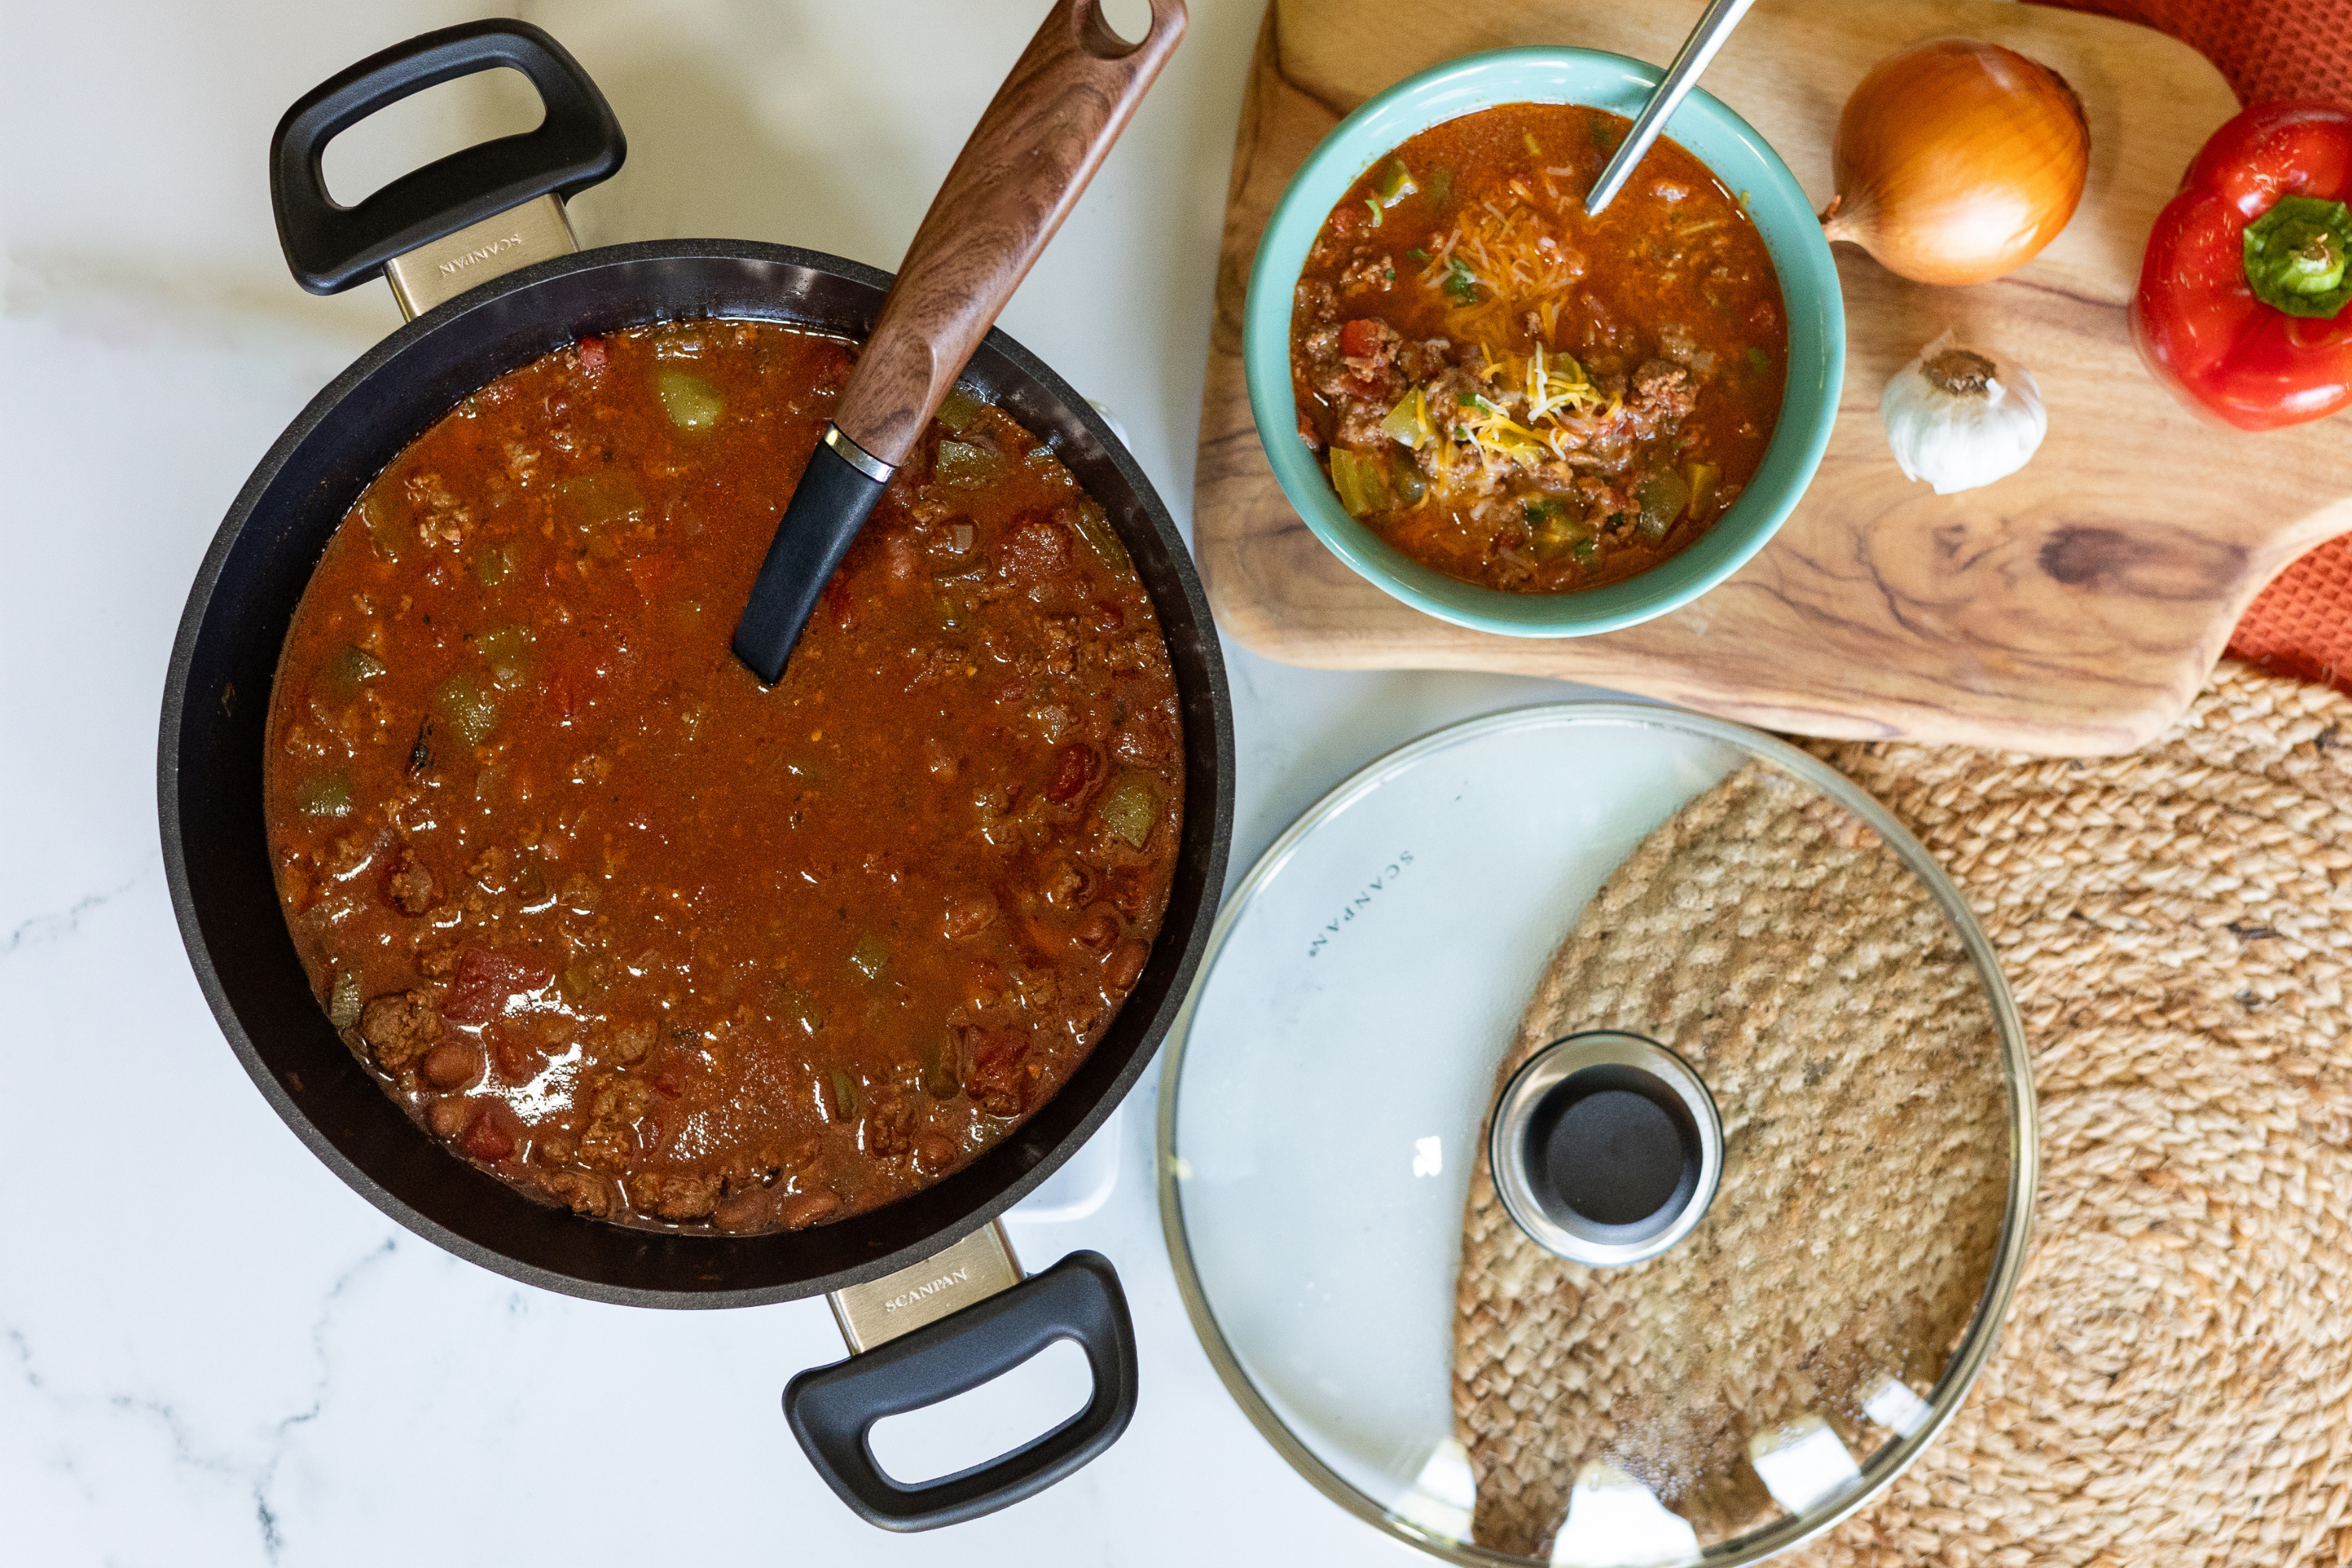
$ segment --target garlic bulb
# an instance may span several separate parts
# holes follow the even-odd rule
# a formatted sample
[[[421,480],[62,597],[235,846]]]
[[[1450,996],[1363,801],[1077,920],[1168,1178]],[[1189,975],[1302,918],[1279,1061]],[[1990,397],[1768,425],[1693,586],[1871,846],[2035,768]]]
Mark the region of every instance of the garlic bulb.
[[[2047,429],[2047,416],[2031,373],[1979,352],[1959,347],[1948,330],[1885,384],[1879,409],[1890,447],[1906,479],[1927,480],[1938,496],[1979,487],[2021,469],[2037,449]]]

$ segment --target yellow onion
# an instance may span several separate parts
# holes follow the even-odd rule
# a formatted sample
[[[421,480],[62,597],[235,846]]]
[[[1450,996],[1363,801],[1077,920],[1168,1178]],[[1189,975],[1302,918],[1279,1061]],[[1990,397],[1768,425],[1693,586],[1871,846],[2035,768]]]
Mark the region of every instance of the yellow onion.
[[[2084,192],[2090,137],[2080,99],[2057,73],[2010,49],[1971,39],[1946,38],[1924,42],[1880,62],[1853,91],[1842,114],[1834,154],[1835,195],[1822,216],[1826,237],[1858,244],[1888,269],[1918,282],[1969,285],[2008,274],[2038,254],[2069,221]]]

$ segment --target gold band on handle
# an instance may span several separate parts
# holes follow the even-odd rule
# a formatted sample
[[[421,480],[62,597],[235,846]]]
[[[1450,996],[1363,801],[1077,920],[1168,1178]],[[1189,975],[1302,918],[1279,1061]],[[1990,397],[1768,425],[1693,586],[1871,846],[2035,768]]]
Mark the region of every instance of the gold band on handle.
[[[551,194],[514,206],[493,217],[400,255],[385,264],[384,274],[404,318],[409,320],[478,284],[528,265],[575,252],[579,247],[562,198]]]
[[[853,1353],[863,1352],[1020,1283],[1024,1277],[1002,1225],[994,1220],[939,1253],[875,1281],[828,1293],[827,1300],[845,1341]]]

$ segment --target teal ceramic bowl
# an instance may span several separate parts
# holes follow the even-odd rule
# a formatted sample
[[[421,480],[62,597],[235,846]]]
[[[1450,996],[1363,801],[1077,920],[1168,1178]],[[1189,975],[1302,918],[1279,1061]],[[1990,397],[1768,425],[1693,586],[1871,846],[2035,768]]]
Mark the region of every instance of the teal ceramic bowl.
[[[1759,472],[1730,509],[1697,541],[1671,559],[1626,581],[1590,591],[1548,595],[1507,593],[1460,582],[1414,563],[1347,514],[1312,453],[1298,437],[1290,370],[1290,331],[1294,289],[1316,236],[1333,207],[1367,169],[1409,138],[1436,124],[1497,103],[1571,103],[1635,116],[1661,77],[1657,68],[1628,58],[1588,49],[1542,47],[1499,50],[1460,58],[1411,78],[1366,102],[1334,129],[1295,176],[1274,211],[1255,257],[1245,306],[1243,353],[1256,430],[1286,499],[1321,541],[1357,572],[1405,603],[1449,622],[1497,634],[1542,637],[1584,636],[1626,627],[1687,604],[1733,573],[1759,551],[1793,508],[1822,459],[1838,405],[1844,353],[1844,318],[1835,266],[1806,195],[1781,160],[1749,125],[1703,89],[1691,92],[1665,132],[1745,199],[1778,271],[1789,323],[1789,374],[1778,425]]]

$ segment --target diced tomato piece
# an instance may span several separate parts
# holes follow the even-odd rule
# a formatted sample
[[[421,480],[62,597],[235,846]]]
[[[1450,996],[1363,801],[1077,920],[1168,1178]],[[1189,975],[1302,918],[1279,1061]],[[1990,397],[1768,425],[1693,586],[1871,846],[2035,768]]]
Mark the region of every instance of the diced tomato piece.
[[[530,956],[470,945],[459,954],[452,986],[439,1008],[444,1018],[461,1025],[481,1025],[504,1012],[512,997],[543,988],[553,979],[552,970]]]
[[[1359,319],[1345,322],[1339,331],[1339,346],[1343,357],[1368,357],[1377,351],[1381,342],[1379,323],[1370,319]]]
[[[604,679],[604,672],[592,663],[572,663],[555,666],[543,679],[542,689],[543,698],[549,711],[559,721],[568,723],[583,716],[592,704]]]
[[[1076,556],[1076,539],[1070,530],[1049,516],[1034,511],[1024,515],[1008,535],[998,557],[1003,577],[1020,584],[1057,586],[1070,574]]]
[[[1093,604],[1097,629],[1107,632],[1115,632],[1122,628],[1124,616],[1122,607],[1113,600],[1100,600]]]
[[[470,1157],[487,1163],[494,1163],[506,1159],[513,1153],[518,1142],[519,1120],[502,1101],[489,1100],[483,1104],[459,1140],[460,1148]]]
[[[1026,1061],[1032,1043],[1028,1029],[978,1028],[971,1033],[971,1068],[963,1082],[967,1092],[990,1115],[1003,1118],[1018,1116],[1027,1108],[1028,1095],[1038,1076],[1027,1070]]]

